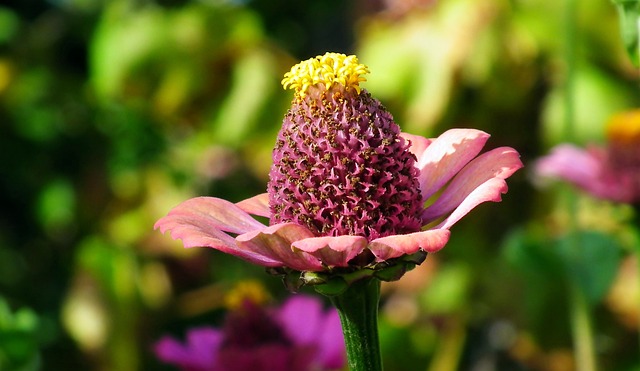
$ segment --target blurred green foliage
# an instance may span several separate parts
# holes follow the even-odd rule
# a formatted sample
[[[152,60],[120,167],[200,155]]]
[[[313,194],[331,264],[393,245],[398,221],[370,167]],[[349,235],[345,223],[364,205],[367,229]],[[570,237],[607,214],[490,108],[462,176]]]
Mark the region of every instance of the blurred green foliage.
[[[640,66],[640,55],[639,42],[640,42],[638,26],[638,20],[640,17],[640,3],[636,0],[613,0],[613,2],[617,8],[620,19],[620,31],[622,39],[628,54],[635,66]]]
[[[8,305],[4,300],[0,300],[0,368],[4,370],[37,370],[40,366],[40,361],[38,349],[39,345],[39,338],[38,333],[41,329],[39,324],[37,315],[31,310],[26,308],[21,308],[13,314]]]
[[[182,334],[189,325],[218,324],[224,309],[223,296],[239,279],[261,279],[274,298],[287,294],[278,280],[255,267],[207,249],[186,249],[153,229],[154,222],[180,201],[198,195],[211,195],[235,201],[264,192],[275,135],[292,96],[278,82],[295,62],[328,51],[354,53],[372,70],[364,87],[385,104],[405,131],[432,137],[450,127],[475,127],[493,134],[489,146],[509,145],[519,150],[526,165],[563,139],[566,23],[564,2],[547,0],[337,1],[294,2],[258,0],[234,1],[159,0],[129,1],[64,0],[14,1],[0,5],[0,320],[0,370],[57,369],[132,370],[163,369],[150,352],[151,344],[166,332]],[[510,189],[502,203],[483,205],[454,227],[449,246],[398,282],[384,286],[380,329],[386,369],[395,371],[425,369],[571,370],[573,366],[567,296],[572,281],[587,293],[594,322],[601,366],[611,370],[640,368],[637,339],[640,297],[637,274],[620,269],[638,253],[637,218],[632,207],[595,202],[580,194],[578,222],[569,223],[561,189],[534,189],[525,169],[509,180]],[[630,27],[635,8],[604,1],[577,4],[574,44],[577,55],[575,140],[580,143],[602,142],[604,122],[612,113],[638,105],[638,73],[626,51],[637,47],[637,32]],[[611,293],[621,285],[628,298],[638,298],[630,306]],[[621,19],[615,5],[627,7]]]

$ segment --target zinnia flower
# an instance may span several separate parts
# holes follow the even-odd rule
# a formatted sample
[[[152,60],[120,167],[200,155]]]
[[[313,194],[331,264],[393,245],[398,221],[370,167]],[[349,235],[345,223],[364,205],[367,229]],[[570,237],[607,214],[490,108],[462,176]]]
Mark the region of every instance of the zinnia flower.
[[[207,246],[266,267],[305,272],[353,272],[365,269],[373,271],[409,261],[418,265],[429,252],[436,252],[445,246],[450,236],[449,228],[480,203],[501,200],[501,195],[507,191],[506,179],[522,166],[518,153],[513,148],[503,147],[478,155],[490,136],[486,132],[470,129],[451,129],[434,139],[403,133],[380,102],[359,86],[369,69],[354,56],[329,53],[298,63],[285,76],[282,85],[295,91],[291,109],[287,113],[276,141],[267,192],[237,203],[213,197],[199,197],[182,202],[156,223],[155,227],[182,241],[185,247]],[[250,214],[268,218],[269,226],[257,221]]]
[[[222,329],[207,327],[194,328],[188,331],[185,344],[169,336],[160,339],[154,346],[154,352],[161,361],[174,365],[185,371],[316,371],[341,369],[346,363],[344,344],[338,313],[334,308],[324,311],[321,301],[311,296],[297,295],[290,298],[279,308],[266,309],[249,300],[243,302],[243,306],[234,311],[229,312]]]
[[[585,148],[565,143],[552,148],[550,154],[538,160],[534,168],[534,172],[538,178],[554,178],[566,181],[582,189],[596,197],[618,202],[640,202],[640,110],[635,110],[614,115],[607,124],[607,138],[608,142],[606,146],[591,145]]]

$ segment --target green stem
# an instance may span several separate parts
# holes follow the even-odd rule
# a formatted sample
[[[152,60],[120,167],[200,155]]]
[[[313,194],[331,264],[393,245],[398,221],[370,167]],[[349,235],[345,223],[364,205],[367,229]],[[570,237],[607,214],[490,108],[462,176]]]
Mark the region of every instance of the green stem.
[[[382,371],[382,363],[379,342],[377,321],[380,292],[380,281],[375,278],[367,278],[355,282],[344,292],[331,298],[332,302],[338,310],[341,321],[346,347],[349,371]]]
[[[456,370],[460,369],[460,362],[462,353],[464,349],[466,334],[464,323],[464,319],[459,314],[448,319],[445,323],[443,332],[436,350],[429,366],[428,371]]]
[[[565,23],[565,43],[564,47],[566,68],[564,85],[564,104],[565,108],[564,125],[564,140],[569,142],[573,141],[575,134],[575,83],[576,61],[577,26],[576,23],[577,5],[575,0],[565,0]]]
[[[571,289],[571,318],[574,346],[574,356],[576,360],[576,370],[581,371],[596,371],[597,365],[593,342],[593,331],[590,316],[590,308],[587,299],[579,286],[573,282]],[[564,127],[564,140],[570,142],[575,139],[575,74],[577,70],[577,58],[576,47],[578,43],[577,20],[577,8],[578,4],[576,0],[565,0],[565,51],[566,73],[564,92],[565,118]],[[568,192],[569,233],[573,234],[577,227],[576,215],[577,211],[577,200],[574,192]],[[575,236],[570,236],[574,256],[579,256],[580,246]]]
[[[636,253],[636,270],[640,270],[640,253],[639,255],[637,251]],[[638,344],[640,347],[640,332],[638,332]],[[636,214],[636,215],[640,215],[640,214]],[[640,276],[640,274],[637,275]],[[639,302],[638,304],[640,304]]]
[[[581,290],[577,285],[573,285],[571,299],[571,321],[573,333],[574,345],[574,350],[576,362],[576,370],[583,371],[594,371],[597,369],[593,342],[593,332],[590,317],[590,311],[588,302]]]

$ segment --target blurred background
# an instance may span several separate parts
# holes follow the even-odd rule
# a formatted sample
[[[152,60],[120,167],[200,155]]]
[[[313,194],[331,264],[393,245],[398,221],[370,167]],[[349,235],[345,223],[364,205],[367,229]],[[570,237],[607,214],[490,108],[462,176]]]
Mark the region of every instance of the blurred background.
[[[288,296],[279,278],[265,274],[263,269],[209,249],[183,249],[180,243],[153,230],[153,224],[179,202],[201,194],[237,201],[265,191],[272,146],[293,94],[280,86],[281,77],[298,61],[331,51],[357,55],[372,70],[364,86],[389,109],[404,131],[430,137],[452,127],[473,127],[493,134],[487,148],[508,145],[518,149],[526,166],[555,144],[569,140],[578,144],[603,143],[605,122],[613,114],[639,105],[638,72],[625,52],[615,6],[610,1],[498,0],[320,0],[311,2],[275,0],[9,0],[0,5],[0,370],[171,370],[153,357],[152,344],[165,333],[181,337],[190,326],[219,325],[225,312],[224,297],[239,281],[258,280],[275,303]],[[599,367],[608,370],[640,369],[639,319],[640,283],[636,265],[638,208],[598,200],[562,185],[538,188],[526,167],[508,181],[510,189],[501,202],[482,205],[454,227],[449,245],[399,281],[384,285],[379,319],[383,354],[387,370],[575,370],[572,287],[579,286],[585,297]],[[577,256],[564,246],[567,233],[579,233],[586,242]],[[575,116],[574,124],[566,125],[567,110]]]

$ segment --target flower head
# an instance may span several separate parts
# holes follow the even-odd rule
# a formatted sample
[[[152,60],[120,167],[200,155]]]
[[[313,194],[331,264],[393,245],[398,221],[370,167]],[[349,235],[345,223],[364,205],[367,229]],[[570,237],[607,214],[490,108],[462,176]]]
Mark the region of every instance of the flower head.
[[[538,160],[534,168],[536,176],[543,179],[550,178],[562,179],[586,191],[596,197],[619,202],[640,202],[640,109],[616,114],[610,119],[606,126],[607,142],[606,146],[591,145],[584,149],[571,144],[561,144],[553,148],[550,154]]]
[[[417,232],[421,227],[422,199],[418,180],[419,170],[415,165],[416,157],[409,150],[409,142],[401,136],[399,127],[382,105],[367,92],[358,88],[359,73],[367,69],[352,56],[329,53],[324,56],[310,59],[293,67],[283,82],[285,86],[293,83],[298,89],[291,108],[286,115],[275,146],[268,190],[272,224],[291,222],[305,226],[316,235],[329,236],[351,235],[364,237],[370,240],[384,236]],[[314,91],[313,99],[303,94],[306,90]]]
[[[324,310],[321,301],[313,297],[301,295],[290,297],[280,308],[265,308],[249,300],[245,301],[243,306],[229,312],[222,329],[207,327],[195,328],[188,331],[184,345],[170,336],[160,339],[153,347],[158,358],[165,363],[176,365],[185,371],[283,371],[334,370],[342,368],[345,363],[344,343],[338,315],[335,309]]]
[[[286,114],[275,145],[267,192],[235,204],[214,197],[200,197],[183,202],[155,224],[157,228],[183,240],[185,247],[208,246],[266,267],[307,272],[353,272],[365,269],[373,271],[406,264],[419,264],[427,253],[440,250],[449,240],[449,228],[480,203],[499,200],[507,190],[506,179],[522,166],[518,153],[513,148],[503,147],[478,155],[490,136],[482,131],[470,129],[452,129],[433,139],[402,133],[390,113],[359,84],[368,70],[355,56],[327,53],[294,66],[282,82],[285,87],[293,87],[295,91],[291,109]],[[250,214],[270,218],[269,227],[257,221]],[[398,274],[385,277],[396,280],[403,273],[402,268]]]

